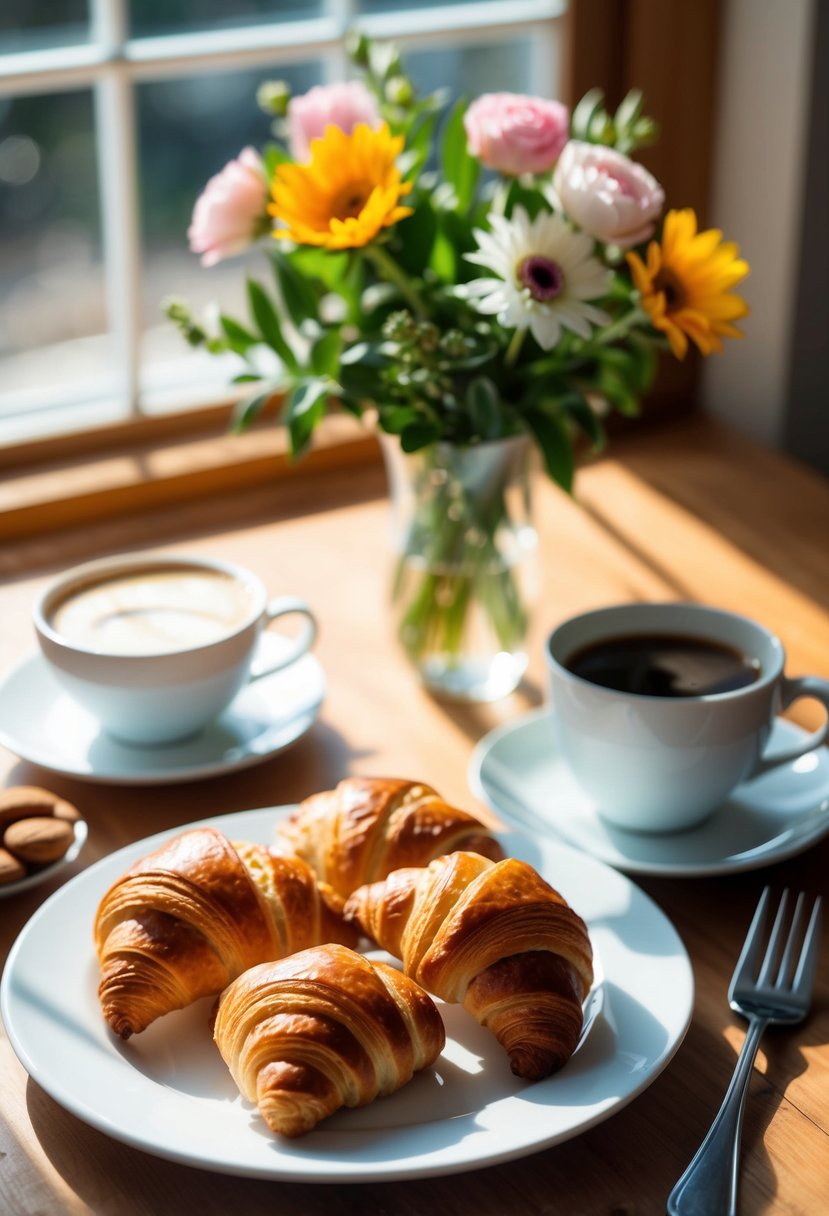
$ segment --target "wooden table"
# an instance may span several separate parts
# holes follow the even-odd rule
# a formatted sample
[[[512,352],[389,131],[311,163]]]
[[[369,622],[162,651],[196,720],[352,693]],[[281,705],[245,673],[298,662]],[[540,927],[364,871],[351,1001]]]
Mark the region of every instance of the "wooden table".
[[[447,798],[476,809],[465,778],[470,749],[485,732],[544,701],[542,639],[551,626],[576,611],[624,599],[691,598],[757,616],[783,637],[791,671],[829,675],[829,483],[800,467],[700,419],[614,441],[611,455],[580,472],[576,502],[543,483],[536,496],[545,581],[531,639],[532,660],[522,689],[500,704],[468,708],[440,705],[417,687],[392,638],[386,613],[387,539],[383,473],[377,463],[163,512],[78,528],[5,548],[0,596],[0,671],[5,672],[34,647],[28,612],[34,594],[55,571],[91,555],[150,546],[217,555],[255,568],[273,593],[288,590],[309,598],[322,624],[317,652],[330,681],[321,719],[293,749],[243,772],[189,785],[147,788],[85,784],[41,771],[0,749],[0,785],[35,783],[50,786],[82,807],[91,828],[88,843],[74,871],[128,842],[211,814],[295,801],[352,773],[411,776],[432,782]],[[817,891],[826,887],[829,839],[795,858],[731,877],[640,880],[640,884],[674,922],[692,958],[697,993],[690,1031],[669,1066],[631,1105],[573,1141],[510,1163],[457,1176],[333,1187],[230,1178],[159,1160],[108,1138],[68,1114],[28,1077],[0,1033],[0,1212],[15,1216],[91,1212],[116,1216],[162,1216],[167,1213],[278,1214],[555,1213],[570,1216],[644,1216],[664,1212],[666,1196],[698,1145],[721,1099],[743,1037],[743,1024],[726,1006],[726,986],[758,893],[765,883]],[[746,1116],[741,1192],[743,1212],[815,1216],[829,1204],[829,943],[825,943],[812,1018],[798,1030],[767,1035],[754,1073]],[[57,881],[0,904],[0,948],[4,959],[14,938]],[[801,701],[795,720],[813,727],[820,711]]]

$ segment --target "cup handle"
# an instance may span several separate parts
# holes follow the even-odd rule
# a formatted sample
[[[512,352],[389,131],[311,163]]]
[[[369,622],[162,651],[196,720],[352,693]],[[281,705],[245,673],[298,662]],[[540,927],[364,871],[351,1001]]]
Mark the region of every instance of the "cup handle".
[[[820,728],[808,734],[801,744],[768,758],[761,757],[748,779],[752,779],[783,765],[788,764],[825,743],[829,734],[829,681],[818,676],[809,676],[790,678],[784,676],[779,686],[780,702],[780,709],[785,711],[796,699],[807,697],[820,701],[828,715]]]
[[[305,601],[296,597],[283,597],[271,601],[267,604],[264,615],[266,629],[275,620],[288,614],[302,614],[306,619],[302,629],[288,651],[276,659],[268,661],[252,661],[248,680],[252,682],[287,667],[307,652],[313,644],[317,636],[317,624],[313,613]]]

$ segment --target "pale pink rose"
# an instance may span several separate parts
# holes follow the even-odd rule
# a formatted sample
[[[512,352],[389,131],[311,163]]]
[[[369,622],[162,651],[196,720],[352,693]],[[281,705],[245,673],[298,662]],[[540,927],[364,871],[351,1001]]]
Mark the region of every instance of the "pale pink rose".
[[[539,174],[549,171],[555,164],[568,138],[569,130],[569,110],[558,101],[502,92],[482,95],[471,104],[464,115],[464,125],[467,136],[469,151],[488,167],[507,175],[516,176],[526,173]]]
[[[247,248],[265,227],[267,220],[267,205],[268,191],[264,168],[260,156],[253,148],[247,147],[240,154],[238,159],[231,161],[216,175],[210,179],[195,205],[188,235],[191,251],[202,254],[201,265],[208,267]]]
[[[655,178],[640,165],[613,149],[580,141],[572,140],[564,148],[553,176],[553,189],[565,213],[587,233],[602,242],[628,248],[641,243],[651,236],[664,203],[664,191]]]
[[[360,122],[376,129],[382,122],[377,100],[361,81],[315,86],[305,94],[291,99],[287,110],[290,149],[295,161],[304,162],[310,159],[310,144],[313,139],[322,137],[327,127],[333,124],[348,135]]]

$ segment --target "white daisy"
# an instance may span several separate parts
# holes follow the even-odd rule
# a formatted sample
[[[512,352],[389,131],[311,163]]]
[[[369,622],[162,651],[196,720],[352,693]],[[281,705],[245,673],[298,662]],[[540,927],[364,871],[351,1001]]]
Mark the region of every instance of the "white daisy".
[[[467,260],[490,269],[499,278],[480,278],[463,285],[463,293],[481,313],[497,316],[498,321],[507,328],[529,329],[541,348],[550,351],[559,341],[565,328],[585,339],[591,338],[591,327],[607,324],[610,319],[606,313],[588,302],[607,294],[612,275],[593,254],[595,241],[584,233],[575,231],[563,217],[554,213],[541,213],[532,221],[524,208],[517,206],[510,219],[498,214],[489,216],[490,232],[474,229],[479,250],[465,255]]]

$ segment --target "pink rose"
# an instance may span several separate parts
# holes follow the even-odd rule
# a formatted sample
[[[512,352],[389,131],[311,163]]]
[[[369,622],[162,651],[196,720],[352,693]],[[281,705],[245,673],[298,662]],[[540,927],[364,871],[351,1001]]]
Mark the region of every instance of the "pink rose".
[[[287,111],[291,154],[297,162],[307,162],[310,158],[310,144],[313,139],[322,137],[330,124],[337,127],[349,135],[355,126],[362,123],[374,128],[380,127],[382,120],[377,101],[361,81],[315,86],[303,95],[292,98]]]
[[[516,176],[526,173],[540,174],[552,169],[569,137],[569,112],[566,106],[557,101],[507,93],[483,94],[469,106],[463,118],[470,152],[488,167],[507,175]]]
[[[626,248],[639,244],[651,236],[664,203],[664,191],[654,177],[640,165],[613,149],[580,141],[572,140],[564,148],[553,176],[552,187],[565,213],[587,233],[602,242]]]
[[[206,268],[242,251],[251,244],[267,225],[267,205],[268,191],[264,168],[258,153],[249,147],[243,150],[237,159],[230,162],[216,175],[210,179],[195,205],[188,235],[191,251],[202,254],[201,262]]]

